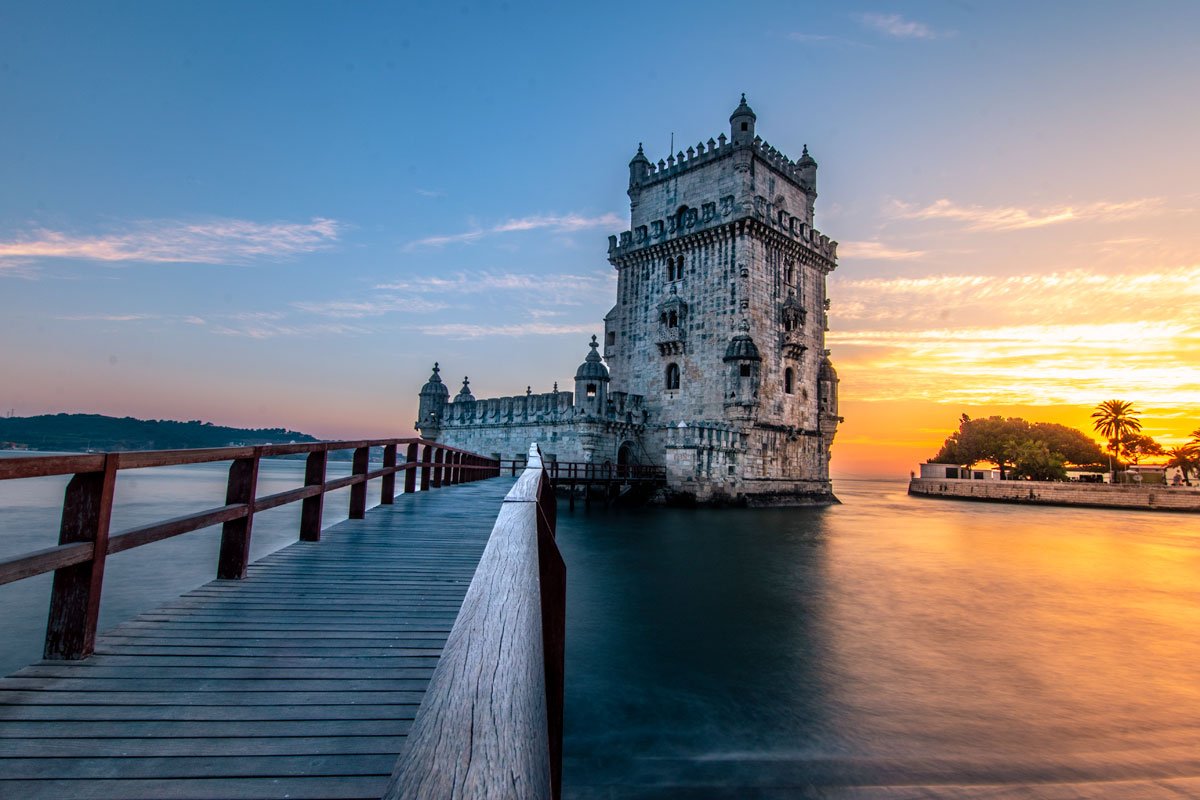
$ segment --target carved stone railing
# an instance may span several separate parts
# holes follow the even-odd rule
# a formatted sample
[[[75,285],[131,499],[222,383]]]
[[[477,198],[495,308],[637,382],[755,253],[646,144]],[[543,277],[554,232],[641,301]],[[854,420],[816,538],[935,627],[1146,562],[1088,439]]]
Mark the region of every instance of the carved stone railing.
[[[532,445],[525,469],[504,501],[483,554],[389,783],[384,800],[407,798],[450,798],[536,800],[561,797],[561,780],[565,622],[565,567],[555,542],[556,500],[537,445]]]

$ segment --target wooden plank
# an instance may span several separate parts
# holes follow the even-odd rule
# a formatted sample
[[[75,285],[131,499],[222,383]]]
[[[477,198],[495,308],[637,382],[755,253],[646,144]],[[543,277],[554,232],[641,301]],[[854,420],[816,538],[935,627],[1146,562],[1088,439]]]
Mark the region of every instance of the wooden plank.
[[[87,561],[91,559],[94,548],[92,542],[76,542],[69,544],[53,546],[24,555],[0,560],[0,585]]]
[[[282,797],[291,800],[360,800],[380,797],[387,776],[358,775],[331,777],[319,776],[248,778],[194,778],[185,782],[174,780],[167,782],[160,778],[140,780],[133,779],[83,780],[54,779],[23,781],[6,781],[0,784],[3,796],[28,800],[110,800],[115,797],[124,800],[162,800],[167,789],[172,800],[211,800],[215,798],[243,798],[247,800],[277,800]]]
[[[458,486],[451,491],[396,496],[396,502],[324,531],[321,543],[298,542],[246,567],[244,581],[216,581],[97,637],[96,654],[86,661],[35,663],[0,684],[0,797],[182,798],[381,797],[469,586],[509,481]]]
[[[59,739],[168,738],[182,740],[207,737],[272,737],[284,739],[311,734],[313,720],[169,720],[120,720],[72,721],[69,726],[61,724],[61,720],[9,721],[0,726],[0,738],[38,739]],[[411,719],[393,718],[385,719],[321,720],[319,727],[322,737],[359,736],[405,736],[411,727]]]
[[[109,540],[108,551],[110,555],[143,545],[162,540],[213,525],[241,519],[247,516],[251,510],[249,505],[244,503],[235,503],[173,518],[157,523],[128,529],[112,535]]]

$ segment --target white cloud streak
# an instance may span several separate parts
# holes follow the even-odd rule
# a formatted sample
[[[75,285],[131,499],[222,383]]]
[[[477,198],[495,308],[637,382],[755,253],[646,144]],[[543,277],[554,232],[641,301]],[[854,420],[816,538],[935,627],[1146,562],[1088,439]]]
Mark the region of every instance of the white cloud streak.
[[[555,324],[539,322],[521,322],[517,323],[496,325],[459,323],[436,324],[416,327],[415,330],[428,336],[439,336],[457,339],[475,339],[491,337],[551,336],[555,335],[598,334],[603,326],[599,322],[572,324]]]
[[[926,255],[926,251],[914,250],[891,246],[875,241],[852,241],[838,243],[838,254],[840,259],[881,260],[909,260],[918,259]]]
[[[891,38],[932,40],[942,35],[924,23],[908,20],[898,14],[864,13],[857,15],[858,21],[866,27]]]
[[[1163,204],[1162,198],[1144,198],[1121,202],[1096,202],[1079,205],[1063,205],[1037,209],[1005,207],[963,206],[944,198],[924,207],[896,201],[892,210],[892,216],[899,219],[924,221],[941,220],[965,223],[967,231],[1008,231],[1038,228],[1070,222],[1089,221],[1114,221],[1148,214],[1158,210]]]
[[[12,261],[25,262],[55,258],[104,262],[232,264],[245,264],[259,260],[279,260],[326,248],[338,239],[342,225],[333,219],[315,218],[305,223],[274,222],[264,223],[233,219],[217,219],[193,222],[177,220],[150,220],[134,223],[124,231],[98,235],[81,235],[46,229],[39,229],[13,239],[0,241],[0,267]]]
[[[382,296],[372,299],[353,301],[298,302],[291,304],[298,310],[317,315],[336,318],[360,318],[380,316],[392,313],[429,313],[447,308],[447,304],[418,298],[394,296]]]
[[[489,236],[506,233],[545,229],[558,233],[579,231],[601,227],[620,228],[624,223],[619,215],[612,213],[592,217],[571,213],[564,215],[536,215],[508,220],[489,227],[481,227],[461,233],[426,237],[409,243],[405,249],[412,249],[422,247],[440,247],[448,244],[470,242]]]

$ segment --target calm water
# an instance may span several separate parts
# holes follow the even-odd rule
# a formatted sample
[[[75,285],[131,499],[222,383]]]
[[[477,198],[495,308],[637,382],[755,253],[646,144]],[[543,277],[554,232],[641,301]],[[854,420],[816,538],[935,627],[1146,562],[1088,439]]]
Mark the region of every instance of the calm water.
[[[1200,796],[1200,517],[1116,511],[1027,508],[908,498],[903,482],[839,481],[835,488],[845,505],[826,509],[741,511],[560,509],[559,541],[569,567],[566,796],[576,798],[1156,798]],[[109,561],[102,623],[106,627],[213,578],[219,533],[213,529],[117,555]],[[113,530],[221,503],[224,490],[223,464],[121,473]],[[64,479],[0,483],[0,556],[54,544]],[[50,576],[1,587],[0,671],[9,672],[39,657]],[[294,540],[300,510],[296,504],[255,517],[254,552],[260,555]],[[300,485],[303,462],[264,464],[262,494]],[[346,516],[344,491],[328,500],[326,525]]]

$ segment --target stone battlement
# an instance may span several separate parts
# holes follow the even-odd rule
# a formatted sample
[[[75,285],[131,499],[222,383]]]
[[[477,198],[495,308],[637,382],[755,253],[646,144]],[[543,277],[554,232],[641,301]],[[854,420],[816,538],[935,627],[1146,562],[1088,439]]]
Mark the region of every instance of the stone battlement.
[[[665,243],[677,238],[705,231],[720,231],[722,226],[748,219],[755,220],[830,261],[830,270],[837,257],[838,242],[821,233],[800,218],[782,210],[776,210],[765,196],[755,196],[750,213],[740,213],[733,195],[726,195],[717,202],[704,202],[700,209],[689,209],[681,217],[669,217],[608,237],[609,243],[608,253],[611,260],[653,245]]]
[[[747,144],[740,144],[728,141],[723,132],[715,139],[711,138],[706,142],[700,142],[657,162],[647,161],[642,174],[632,176],[631,185],[642,187],[650,186],[659,181],[666,180],[730,155],[739,150],[748,149],[783,176],[789,179],[806,191],[813,191],[812,182],[807,177],[804,165],[792,159],[759,137]]]

